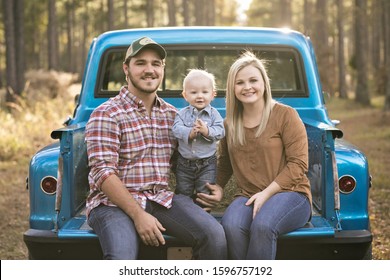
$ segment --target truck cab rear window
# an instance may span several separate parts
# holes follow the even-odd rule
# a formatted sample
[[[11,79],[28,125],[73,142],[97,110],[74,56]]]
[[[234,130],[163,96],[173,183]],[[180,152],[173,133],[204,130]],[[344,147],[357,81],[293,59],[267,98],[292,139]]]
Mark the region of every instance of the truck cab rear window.
[[[242,48],[238,49],[231,46],[192,46],[166,46],[167,54],[164,79],[160,87],[159,92],[159,97],[181,97],[182,86],[183,80],[189,69],[197,68],[204,69],[215,75],[218,93],[219,97],[225,96],[226,80],[230,66],[244,50]],[[256,47],[248,48],[257,54],[256,55],[266,61],[267,70],[271,81],[272,92],[274,97],[297,97],[308,96],[304,80],[302,66],[302,62],[298,54],[294,49],[286,48],[275,48],[269,49]],[[100,65],[98,82],[95,93],[95,97],[111,97],[116,95],[121,87],[126,84],[124,74],[122,68],[123,58],[126,48],[116,48],[106,51]]]

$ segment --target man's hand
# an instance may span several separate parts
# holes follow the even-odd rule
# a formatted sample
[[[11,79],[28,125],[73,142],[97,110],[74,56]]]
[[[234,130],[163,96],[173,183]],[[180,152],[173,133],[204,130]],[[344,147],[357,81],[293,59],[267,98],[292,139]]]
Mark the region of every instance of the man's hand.
[[[102,191],[108,196],[110,200],[124,211],[133,221],[136,229],[143,242],[147,245],[155,246],[164,245],[165,241],[161,232],[166,230],[157,219],[153,216],[146,212],[140,206],[135,200],[125,187],[117,175],[110,175],[102,184]]]
[[[202,208],[207,211],[209,211],[213,208],[217,206],[218,203],[222,200],[223,196],[223,190],[219,185],[207,183],[206,185],[209,190],[210,190],[210,194],[200,193],[197,194],[197,196],[196,201],[200,204],[206,207]]]
[[[137,231],[140,237],[144,244],[152,246],[157,246],[165,244],[165,240],[161,232],[166,230],[157,219],[153,216],[146,212],[142,212],[134,219],[134,223]]]

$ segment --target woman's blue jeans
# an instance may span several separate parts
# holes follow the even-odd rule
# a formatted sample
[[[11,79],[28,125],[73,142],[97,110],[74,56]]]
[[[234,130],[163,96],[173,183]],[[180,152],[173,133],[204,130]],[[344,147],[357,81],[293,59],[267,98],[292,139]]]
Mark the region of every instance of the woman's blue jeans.
[[[268,200],[264,204],[256,215],[252,220],[253,212],[253,205],[245,206],[248,198],[244,197],[239,197],[234,200],[225,211],[222,220],[222,224],[224,228],[228,244],[228,253],[230,259],[250,259],[265,260],[276,259],[277,239],[279,235],[292,231],[305,225],[311,217],[311,206],[306,196],[296,192],[282,192],[274,195]]]
[[[172,207],[168,209],[154,202],[148,201],[146,211],[158,219],[166,230],[162,233],[177,237],[187,245],[193,248],[193,259],[211,259],[222,260],[227,258],[227,247],[225,235],[222,226],[216,219],[194,203],[191,198],[183,195],[175,195],[173,199]],[[101,205],[92,210],[89,216],[88,222],[98,236],[103,251],[104,259],[137,259],[140,239],[137,233],[133,222],[131,218],[123,212],[120,208]]]

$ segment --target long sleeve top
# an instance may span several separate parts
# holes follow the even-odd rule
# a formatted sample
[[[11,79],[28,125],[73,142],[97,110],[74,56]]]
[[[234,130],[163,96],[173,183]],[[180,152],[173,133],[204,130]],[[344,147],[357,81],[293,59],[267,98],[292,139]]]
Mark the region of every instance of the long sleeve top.
[[[118,95],[110,99],[94,110],[86,126],[86,138],[88,158],[91,169],[89,175],[90,192],[87,198],[87,214],[101,203],[110,206],[115,206],[101,190],[101,186],[105,179],[114,174],[118,176],[135,200],[145,209],[146,200],[152,200],[167,208],[171,207],[173,192],[169,190],[170,162],[171,157],[177,146],[177,142],[171,130],[176,112],[176,108],[157,97],[149,117],[142,101],[128,91],[124,86]]]
[[[283,191],[294,191],[302,193],[307,196],[311,204],[312,198],[309,181],[307,177],[308,165],[308,141],[305,127],[296,110],[291,107],[278,103],[276,103],[271,113],[268,123],[264,132],[258,138],[254,137],[257,127],[253,128],[245,128],[246,145],[242,146],[238,145],[234,146],[229,145],[225,137],[220,141],[219,150],[217,178],[217,184],[224,187],[230,178],[233,173],[237,183],[238,195],[249,197],[265,189],[270,183],[274,181],[279,184]]]
[[[176,116],[172,130],[175,137],[177,138],[179,147],[178,150],[181,156],[187,159],[197,159],[208,158],[216,153],[217,145],[218,140],[224,137],[225,133],[223,123],[223,119],[217,110],[210,105],[199,111],[193,106],[189,105],[178,112]],[[209,131],[209,136],[205,137],[199,133],[195,139],[189,141],[189,136],[196,119],[200,119],[206,123]]]

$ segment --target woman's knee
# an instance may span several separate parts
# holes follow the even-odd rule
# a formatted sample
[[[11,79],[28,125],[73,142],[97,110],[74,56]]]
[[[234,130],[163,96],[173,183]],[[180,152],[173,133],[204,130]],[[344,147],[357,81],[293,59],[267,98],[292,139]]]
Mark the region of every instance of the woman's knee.
[[[233,219],[229,219],[224,217],[221,221],[221,223],[225,231],[227,230],[230,231],[232,229],[238,228],[239,226],[239,224]]]
[[[250,206],[246,206],[245,204],[249,199],[245,197],[236,197],[231,203],[226,210],[222,218],[221,222],[224,228],[237,228],[246,227],[250,224],[252,220],[252,216],[253,208]]]

